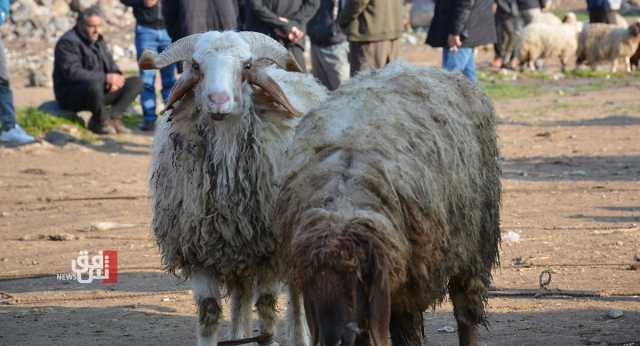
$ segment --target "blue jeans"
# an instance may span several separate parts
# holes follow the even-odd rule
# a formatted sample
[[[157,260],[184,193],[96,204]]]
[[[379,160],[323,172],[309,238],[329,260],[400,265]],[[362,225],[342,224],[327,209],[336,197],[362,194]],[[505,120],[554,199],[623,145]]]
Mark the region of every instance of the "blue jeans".
[[[0,38],[0,123],[2,131],[7,131],[13,129],[16,124],[16,116],[13,101],[13,97],[9,82],[9,75],[7,65],[7,58],[6,60],[4,45]]]
[[[460,48],[456,51],[453,51],[448,48],[443,48],[443,58],[442,67],[447,70],[450,71],[462,72],[468,79],[475,82],[477,79],[476,72],[474,48]]]
[[[160,53],[171,44],[171,39],[165,29],[157,29],[140,25],[136,25],[135,32],[136,35],[135,40],[138,60],[145,48]],[[140,96],[144,120],[152,122],[157,119],[156,110],[155,80],[156,74],[156,70],[140,70],[140,76],[144,84],[143,89]],[[166,102],[170,92],[176,81],[175,72],[175,63],[160,70],[162,82],[162,99]]]

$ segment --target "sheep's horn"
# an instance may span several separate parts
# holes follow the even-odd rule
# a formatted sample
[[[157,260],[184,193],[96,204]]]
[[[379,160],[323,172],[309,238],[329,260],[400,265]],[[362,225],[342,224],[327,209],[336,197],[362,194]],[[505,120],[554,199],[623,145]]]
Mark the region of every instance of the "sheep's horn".
[[[302,115],[302,113],[296,110],[291,104],[284,92],[276,82],[261,69],[257,69],[247,75],[247,80],[253,85],[259,86],[273,98],[275,102],[284,108],[288,113],[289,117],[293,118]]]
[[[302,69],[288,50],[274,39],[261,33],[246,31],[239,33],[244,40],[248,43],[254,55],[254,59],[266,58],[271,59],[282,68],[288,71],[298,72],[302,72]]]
[[[165,112],[172,109],[175,103],[183,98],[183,96],[191,90],[198,83],[200,79],[200,75],[196,73],[193,73],[191,69],[187,69],[180,77],[173,87],[169,96],[167,100]]]
[[[159,54],[146,49],[144,51],[140,59],[138,64],[141,69],[160,69],[176,62],[190,59],[193,55],[194,47],[201,34],[193,34],[176,41]]]

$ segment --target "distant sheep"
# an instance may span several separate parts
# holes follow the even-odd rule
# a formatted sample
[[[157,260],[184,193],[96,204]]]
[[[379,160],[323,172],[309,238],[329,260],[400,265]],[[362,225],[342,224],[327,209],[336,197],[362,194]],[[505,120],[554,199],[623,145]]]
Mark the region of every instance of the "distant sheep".
[[[294,284],[302,288],[306,315],[315,346],[388,345],[389,335],[393,345],[421,345],[422,311],[441,303],[448,292],[453,303],[461,345],[475,345],[477,324],[485,323],[485,305],[493,267],[498,260],[500,192],[501,188],[494,110],[489,99],[478,87],[461,76],[433,68],[420,68],[395,61],[384,69],[361,74],[343,85],[318,108],[309,112],[299,125],[292,147],[288,172],[276,205],[277,230],[282,232],[281,251]]]
[[[599,63],[608,62],[612,62],[611,71],[616,73],[619,60],[624,61],[626,71],[631,72],[631,57],[636,51],[640,43],[640,22],[636,22],[627,28],[623,28],[612,24],[602,24],[598,23],[586,25],[579,37],[579,44],[577,56],[577,64],[587,63],[594,71]]]
[[[521,43],[518,49],[518,58],[521,64],[526,65],[532,70],[535,70],[535,61],[542,59],[553,57],[558,57],[561,65],[562,71],[565,71],[568,62],[570,58],[574,58],[578,47],[578,36],[582,25],[576,19],[575,14],[569,13],[565,18],[563,23],[557,24],[550,24],[539,22],[535,22],[526,26],[523,32]]]

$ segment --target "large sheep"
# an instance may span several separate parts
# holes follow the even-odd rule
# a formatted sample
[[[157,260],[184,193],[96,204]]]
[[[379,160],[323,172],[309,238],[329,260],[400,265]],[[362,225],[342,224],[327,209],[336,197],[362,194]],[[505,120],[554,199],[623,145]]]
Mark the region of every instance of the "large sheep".
[[[363,74],[345,84],[319,108],[310,111],[298,127],[292,148],[289,171],[281,189],[274,218],[282,235],[283,258],[290,266],[292,283],[303,291],[305,309],[314,345],[329,346],[375,345],[386,346],[390,331],[393,345],[421,345],[422,311],[440,303],[448,292],[453,302],[461,345],[475,345],[476,325],[485,322],[485,306],[492,268],[498,260],[500,183],[494,109],[489,99],[474,85],[461,76],[432,68],[418,68],[396,61],[384,69]]]
[[[630,58],[638,48],[640,41],[640,22],[637,22],[625,28],[612,24],[590,24],[585,27],[579,37],[579,44],[577,56],[577,64],[585,63],[595,70],[598,63],[607,62],[612,62],[611,72],[616,72],[618,61],[623,60],[625,64],[625,68],[627,72],[631,72],[631,65]]]
[[[569,59],[575,57],[578,46],[578,36],[582,25],[576,19],[575,14],[569,13],[565,18],[563,23],[554,25],[540,22],[535,22],[525,27],[520,45],[518,49],[518,58],[521,64],[527,64],[531,70],[535,70],[535,60],[553,57],[558,57],[561,64],[562,71],[565,71]]]
[[[273,335],[276,315],[275,304],[279,286],[274,258],[275,242],[271,216],[280,181],[286,162],[286,152],[301,114],[324,99],[327,91],[308,74],[288,72],[284,69],[295,70],[297,66],[285,48],[270,38],[261,34],[245,32],[210,32],[187,37],[175,43],[158,56],[145,52],[139,63],[143,68],[159,68],[178,61],[184,61],[187,68],[168,100],[171,121],[160,125],[155,134],[150,181],[153,209],[152,226],[166,270],[192,280],[193,294],[199,310],[198,345],[217,345],[217,328],[222,318],[221,290],[225,288],[232,298],[232,338],[248,337],[251,332],[252,301],[255,293],[257,298],[256,306],[263,334]],[[303,344],[304,318],[299,316],[293,332],[296,338],[291,345]]]

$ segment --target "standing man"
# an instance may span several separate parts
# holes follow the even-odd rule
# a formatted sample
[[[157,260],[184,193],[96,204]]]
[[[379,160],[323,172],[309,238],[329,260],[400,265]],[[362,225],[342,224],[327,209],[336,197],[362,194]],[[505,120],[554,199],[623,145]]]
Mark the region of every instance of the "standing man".
[[[132,7],[136,19],[135,36],[135,42],[138,60],[146,48],[159,54],[171,44],[171,39],[167,33],[161,11],[161,5],[159,0],[120,0],[124,5]],[[144,84],[140,97],[143,113],[143,121],[140,127],[141,131],[153,131],[157,117],[156,110],[156,101],[155,84],[156,70],[144,70],[140,69],[140,76]],[[160,72],[162,83],[162,99],[166,102],[171,89],[175,83],[175,63],[161,69]]]
[[[308,33],[311,43],[311,58],[313,75],[325,85],[330,90],[334,90],[338,88],[342,82],[349,78],[350,68],[348,59],[349,47],[346,36],[339,27],[337,21],[341,8],[341,0],[321,0],[320,7],[315,15],[309,22],[307,26]]]
[[[475,47],[496,42],[496,33],[492,8],[493,0],[437,0],[434,17],[428,33],[427,43],[433,47],[443,47],[442,60],[442,65],[445,70],[462,72],[468,79],[475,82],[477,80],[475,60]]]
[[[589,23],[599,23],[616,24],[617,20],[616,16],[619,11],[622,4],[622,0],[587,0],[587,8],[589,15]]]
[[[519,41],[520,23],[520,17],[518,5],[516,0],[495,0],[496,7],[495,18],[497,37],[497,42],[495,46],[496,56],[494,62],[494,67],[505,68],[513,68],[512,62],[515,56],[515,52],[516,46]]]
[[[142,89],[142,82],[139,77],[133,77],[125,78],[116,64],[101,34],[102,16],[97,7],[89,7],[80,13],[76,25],[59,39],[55,47],[53,76],[55,97],[61,108],[74,111],[87,110],[92,112],[88,127],[92,132],[100,134],[131,133],[129,129],[125,127],[121,121],[121,116],[132,103]]]
[[[400,39],[403,27],[402,14],[402,0],[347,0],[339,19],[339,24],[346,34],[350,45],[350,52],[351,76],[366,68],[381,68],[399,57]]]
[[[16,122],[16,115],[13,102],[13,97],[9,82],[10,81],[4,45],[0,38],[0,126],[0,142],[12,144],[26,144],[34,142],[34,138],[24,131]],[[0,24],[3,24],[9,16],[10,4],[10,0],[0,0]]]
[[[248,0],[247,7],[246,30],[259,32],[270,36],[278,41],[285,46],[294,57],[304,72],[306,69],[303,52],[304,48],[306,25],[310,18],[314,16],[320,4],[320,0]]]
[[[238,0],[162,0],[162,14],[164,18],[167,31],[174,42],[175,41],[188,35],[215,30],[221,31],[226,30],[236,30],[238,27]]]

